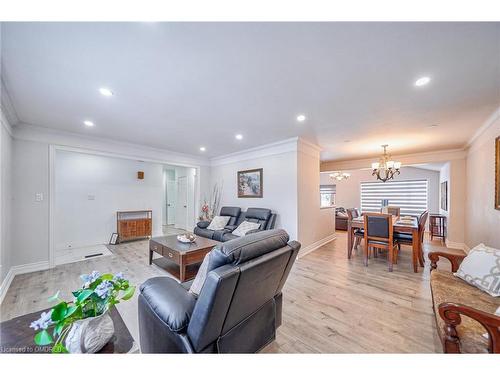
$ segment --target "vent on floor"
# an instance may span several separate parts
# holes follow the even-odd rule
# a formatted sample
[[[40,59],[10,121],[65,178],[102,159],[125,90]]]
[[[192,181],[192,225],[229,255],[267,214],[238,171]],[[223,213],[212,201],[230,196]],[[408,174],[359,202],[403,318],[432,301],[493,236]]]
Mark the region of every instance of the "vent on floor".
[[[102,253],[98,253],[94,254],[87,255],[83,258],[89,258],[98,256],[102,256],[104,254]]]

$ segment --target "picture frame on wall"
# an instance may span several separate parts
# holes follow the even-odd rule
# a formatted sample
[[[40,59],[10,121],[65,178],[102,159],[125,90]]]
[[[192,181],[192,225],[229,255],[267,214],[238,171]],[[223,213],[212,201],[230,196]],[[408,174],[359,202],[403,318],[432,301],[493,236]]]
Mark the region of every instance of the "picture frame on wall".
[[[238,198],[263,198],[263,169],[261,168],[259,169],[254,169],[239,171],[237,173],[237,182]]]
[[[500,136],[495,139],[495,204],[495,209],[500,210]]]
[[[441,189],[440,200],[441,198],[440,205],[441,209],[445,211],[448,211],[448,181],[445,181],[441,183]]]

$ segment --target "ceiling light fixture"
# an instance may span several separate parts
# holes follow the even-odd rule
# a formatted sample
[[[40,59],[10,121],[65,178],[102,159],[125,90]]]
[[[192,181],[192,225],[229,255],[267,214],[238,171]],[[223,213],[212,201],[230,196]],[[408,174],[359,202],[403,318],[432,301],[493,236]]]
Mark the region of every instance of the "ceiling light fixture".
[[[236,134],[235,137],[237,140],[242,140],[243,139],[243,135],[241,134]]]
[[[351,174],[340,171],[336,171],[331,174],[328,176],[332,179],[334,179],[338,181],[345,180],[349,178]]]
[[[298,122],[304,122],[306,120],[306,116],[302,114],[301,114],[299,115],[298,115],[296,119],[297,119]]]
[[[415,86],[419,87],[427,85],[431,80],[429,77],[425,76],[416,80],[414,84]]]
[[[113,96],[113,92],[110,89],[103,87],[104,88],[100,88],[99,91],[103,96],[109,97]]]
[[[86,121],[83,121],[84,125],[86,125],[88,127],[93,127],[95,125],[92,121],[88,120],[84,120]]]
[[[206,151],[206,148],[202,146],[202,147],[199,148],[199,150],[203,152]]]
[[[400,175],[401,162],[398,162],[391,160],[391,156],[387,154],[386,147],[387,149],[388,145],[382,145],[384,152],[381,157],[379,162],[372,163],[372,175],[383,182],[387,181],[394,178],[394,175]]]

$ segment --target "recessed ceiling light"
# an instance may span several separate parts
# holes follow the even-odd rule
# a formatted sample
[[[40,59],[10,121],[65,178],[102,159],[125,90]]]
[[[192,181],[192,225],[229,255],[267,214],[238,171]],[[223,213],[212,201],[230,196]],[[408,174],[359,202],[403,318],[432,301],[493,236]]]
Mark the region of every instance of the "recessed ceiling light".
[[[243,139],[243,135],[241,134],[236,134],[235,137],[237,140],[242,140]]]
[[[423,77],[421,77],[415,81],[414,85],[418,87],[424,86],[428,84],[431,80],[429,77],[425,76]]]
[[[299,115],[298,115],[296,119],[297,119],[298,122],[304,122],[306,120],[306,116],[302,114],[301,114]]]
[[[104,88],[100,88],[99,91],[103,96],[105,96],[109,97],[113,96],[113,92],[110,89],[103,87]]]
[[[429,128],[435,128],[439,126],[436,124],[432,124],[427,126]]]
[[[344,143],[349,143],[352,141],[350,140],[344,140]]]
[[[206,148],[202,146],[202,147],[199,148],[199,150],[203,152],[206,151]]]
[[[85,120],[84,122],[83,120],[84,125],[86,125],[88,127],[93,127],[94,125],[94,123],[93,122],[89,120]]]

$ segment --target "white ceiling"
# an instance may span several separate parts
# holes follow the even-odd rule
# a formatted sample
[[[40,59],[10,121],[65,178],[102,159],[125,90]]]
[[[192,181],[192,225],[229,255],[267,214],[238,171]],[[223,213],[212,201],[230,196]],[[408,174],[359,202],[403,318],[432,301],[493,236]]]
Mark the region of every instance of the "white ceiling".
[[[322,159],[348,159],[381,154],[380,144],[387,143],[391,153],[413,152],[462,147],[500,103],[500,23],[2,23],[2,77],[20,122],[148,145],[191,154],[200,154],[199,146],[207,147],[206,155],[212,157],[300,135],[324,148]],[[433,79],[427,87],[413,87],[414,79],[426,74]],[[102,97],[96,90],[104,85],[116,92],[112,98]],[[307,121],[299,124],[294,118],[300,113],[307,114]],[[81,122],[90,118],[97,125],[87,129]],[[243,141],[234,140],[236,132],[244,135]]]

